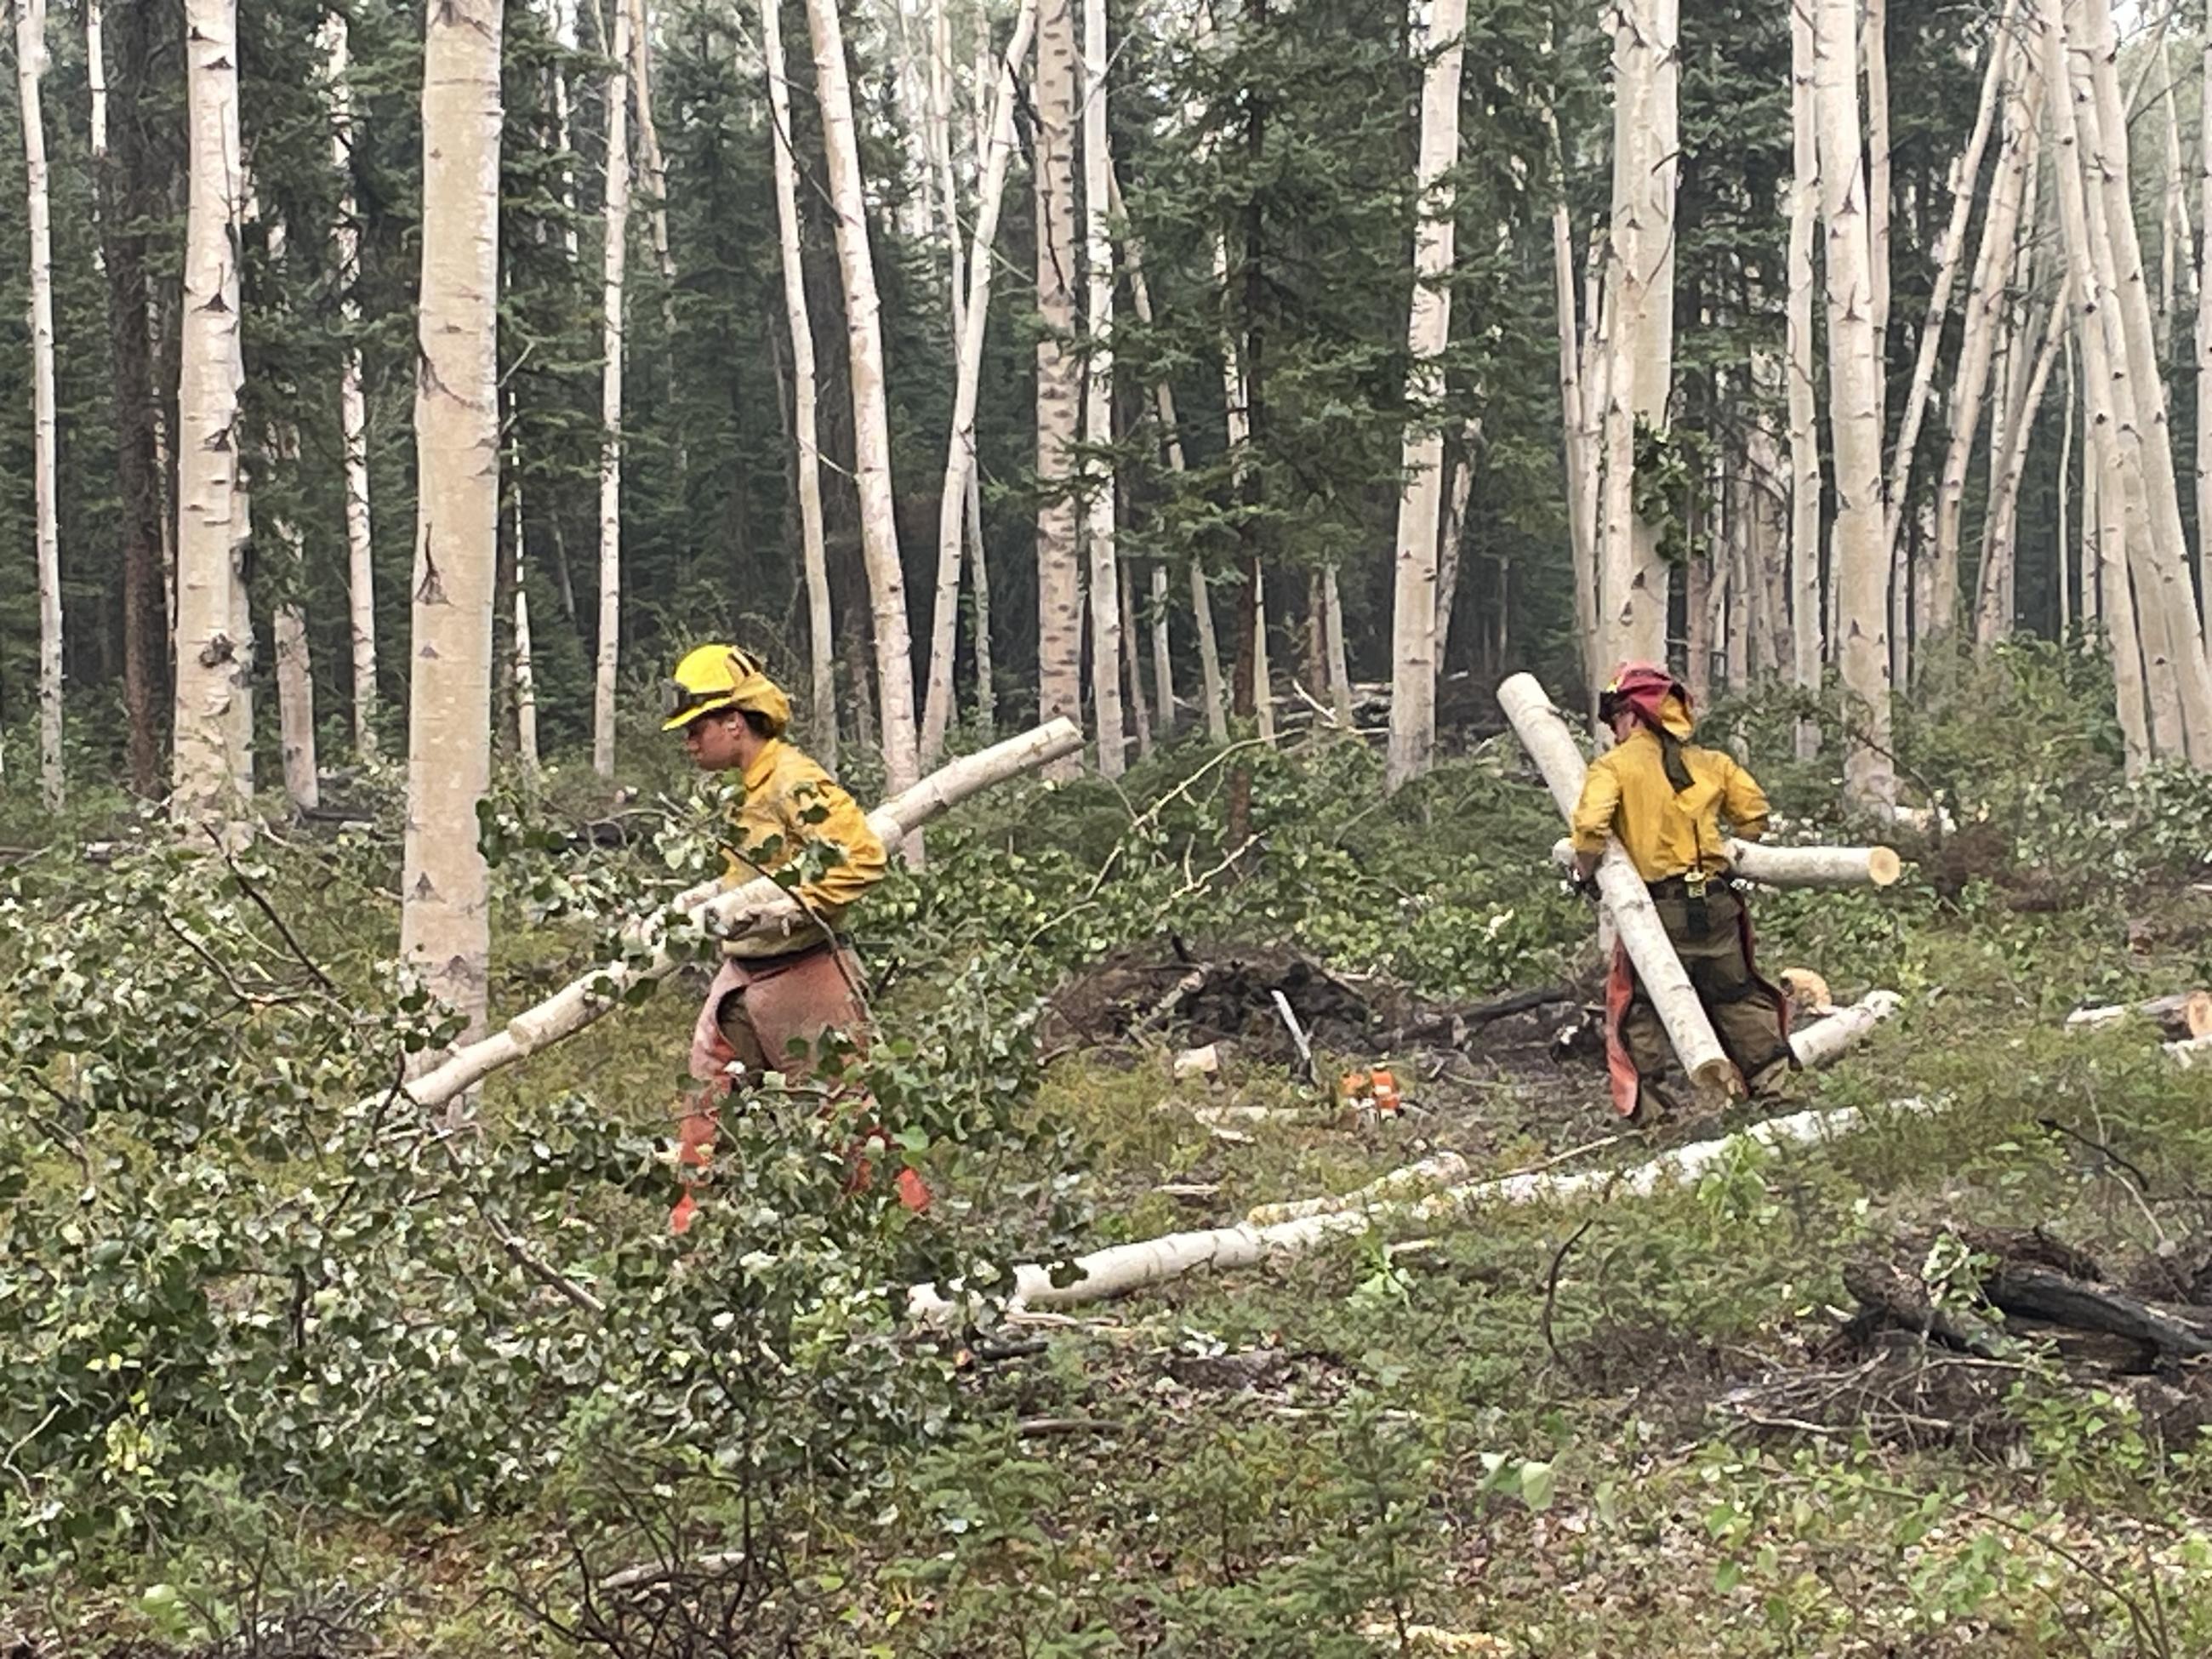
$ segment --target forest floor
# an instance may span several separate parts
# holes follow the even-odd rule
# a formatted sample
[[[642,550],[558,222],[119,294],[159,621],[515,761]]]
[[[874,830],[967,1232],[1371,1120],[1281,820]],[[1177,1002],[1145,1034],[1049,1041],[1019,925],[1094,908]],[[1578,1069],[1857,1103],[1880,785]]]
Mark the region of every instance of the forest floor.
[[[617,1505],[572,1510],[562,1490],[444,1518],[263,1494],[258,1555],[172,1537],[77,1561],[32,1562],[0,1614],[10,1657],[341,1655],[2198,1655],[2212,1644],[2212,1361],[2003,1316],[1986,1284],[2034,1236],[2096,1284],[2169,1304],[2212,1302],[2212,1069],[2176,1066],[2142,1024],[2069,1035],[2068,1010],[2209,981],[2212,817],[2120,792],[2172,846],[2106,877],[2058,830],[2081,804],[1978,816],[1889,893],[1767,894],[1756,902],[1765,967],[1818,969],[1840,1001],[1887,986],[1905,1010],[1842,1064],[1793,1079],[1788,1102],[1639,1132],[1613,1117],[1587,1038],[1566,1042],[1591,988],[1587,916],[1540,873],[1549,810],[1514,764],[1474,759],[1457,771],[1466,789],[1514,802],[1474,849],[1449,782],[1345,866],[1285,836],[1267,855],[1299,869],[1239,908],[1176,897],[1178,847],[1160,854],[1161,886],[1038,972],[1037,1073],[1019,1149],[937,1148],[926,1162],[940,1202],[921,1226],[1048,1232],[1050,1190],[1080,1189],[1080,1248],[1237,1221],[1255,1204],[1345,1190],[1438,1151],[1459,1153],[1475,1174],[1623,1167],[1779,1109],[1865,1108],[1863,1127],[1825,1146],[1732,1158],[1693,1187],[1487,1209],[1403,1237],[1376,1231],[1233,1275],[1195,1273],[1136,1297],[965,1334],[931,1431],[781,1495],[767,1538],[643,1468]],[[623,1096],[641,1119],[663,1110],[692,1012],[675,994],[599,1027],[487,1091],[486,1114],[522,1119],[561,1090]],[[1100,858],[1079,816],[1065,817],[1068,874],[1016,868],[1002,824],[943,837],[931,882],[1051,884],[1079,896]],[[1987,1321],[1996,1345],[1976,1354],[1880,1327],[1845,1282],[1867,1262],[1894,1266],[1938,1311]],[[552,929],[503,945],[495,1003],[520,1005],[573,969],[575,939]],[[1342,1109],[1332,1085],[1380,1063],[1397,1076],[1407,1110],[1380,1121]],[[1468,865],[1489,884],[1433,938],[1421,902],[1370,926],[1378,886],[1452,903]],[[884,1027],[949,993],[921,952],[896,952]],[[1317,1051],[1306,1068],[1268,992],[1282,988]],[[1559,998],[1501,1014],[1500,999],[1534,991]],[[1212,1043],[1212,1074],[1175,1062]]]

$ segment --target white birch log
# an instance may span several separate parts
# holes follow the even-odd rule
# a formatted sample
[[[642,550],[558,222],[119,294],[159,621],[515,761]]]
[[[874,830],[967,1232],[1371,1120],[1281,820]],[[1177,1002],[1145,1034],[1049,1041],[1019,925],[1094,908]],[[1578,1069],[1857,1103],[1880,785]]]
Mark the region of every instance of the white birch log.
[[[1641,984],[1660,1018],[1686,1073],[1702,1087],[1740,1091],[1742,1081],[1720,1044],[1639,875],[1615,839],[1610,838],[1596,878],[1605,904]],[[1563,815],[1571,817],[1588,769],[1566,724],[1533,676],[1517,673],[1498,689],[1499,705],[1547,783]]]
[[[1258,1206],[1248,1212],[1246,1224],[1256,1227],[1265,1227],[1314,1216],[1364,1211],[1411,1196],[1463,1182],[1469,1171],[1466,1158],[1457,1153],[1446,1151],[1389,1173],[1352,1192]]]
[[[776,192],[781,274],[792,357],[796,487],[802,538],[802,562],[808,599],[812,745],[823,765],[836,770],[840,733],[835,683],[835,641],[823,533],[817,405],[817,374],[801,247],[790,100],[778,0],[760,0],[760,17],[772,124],[773,173]]]
[[[458,1050],[436,1068],[405,1085],[409,1097],[425,1109],[440,1106],[474,1087],[483,1077],[586,1026],[618,1006],[623,992],[637,983],[665,977],[680,964],[666,946],[666,913],[633,924],[624,933],[633,957],[596,968],[544,1001],[513,1018],[503,1030]],[[982,789],[1081,749],[1082,735],[1071,721],[1060,719],[958,760],[923,779],[875,810],[867,820],[887,848],[895,848],[957,803]],[[716,937],[733,938],[780,928],[788,934],[811,924],[793,898],[774,882],[762,878],[729,888],[718,881],[701,884],[677,897],[669,910],[694,918],[703,931]]]
[[[2197,988],[2134,1003],[2080,1008],[2068,1014],[2064,1026],[2069,1034],[2106,1028],[2137,1017],[2152,1022],[2170,1039],[2180,1041],[2212,1036],[2212,991]]]
[[[1762,1121],[1737,1133],[1687,1145],[1632,1167],[1569,1173],[1534,1172],[1463,1184],[1423,1198],[1314,1213],[1264,1226],[1251,1224],[1184,1232],[1102,1249],[1074,1259],[1073,1281],[1055,1285],[1050,1265],[1026,1262],[971,1283],[909,1285],[905,1304],[909,1321],[937,1326],[975,1311],[984,1296],[1004,1296],[1008,1312],[1045,1310],[1088,1304],[1157,1286],[1196,1271],[1233,1271],[1308,1251],[1338,1237],[1401,1230],[1474,1216],[1491,1207],[1649,1196],[1664,1188],[1692,1185],[1747,1153],[1828,1144],[1895,1116],[1928,1115],[1935,1103],[1913,1097],[1872,1110],[1856,1108],[1805,1111]]]
[[[1437,674],[1437,536],[1443,477],[1442,432],[1428,416],[1444,392],[1442,356],[1450,338],[1450,293],[1444,284],[1455,260],[1453,195],[1446,179],[1458,160],[1460,94],[1467,0],[1435,0],[1428,27],[1415,188],[1419,215],[1415,233],[1413,291],[1407,328],[1407,404],[1414,417],[1402,436],[1402,486],[1397,518],[1392,643],[1393,684],[1384,787],[1393,791],[1429,770],[1435,745],[1435,701]]]
[[[621,564],[622,438],[625,341],[624,290],[630,181],[629,152],[629,90],[631,9],[625,0],[615,0],[605,85],[605,144],[603,224],[601,424],[599,473],[599,605],[592,721],[592,767],[602,779],[614,775],[622,599]]]
[[[1789,1042],[1799,1065],[1807,1069],[1816,1069],[1830,1063],[1868,1037],[1877,1024],[1896,1014],[1902,1006],[1902,1000],[1893,992],[1876,989],[1856,1003],[1791,1031]]]
[[[931,765],[942,752],[951,716],[965,502],[975,481],[975,434],[981,371],[996,258],[997,233],[1008,169],[1016,143],[1014,123],[1018,69],[1026,59],[1036,25],[1036,0],[1023,0],[1006,52],[1000,63],[967,270],[967,286],[956,372],[951,428],[939,501],[937,579],[927,684],[921,737],[921,763]]]
[[[806,0],[837,253],[844,295],[854,435],[854,474],[860,501],[862,554],[870,592],[881,739],[888,786],[896,792],[910,787],[918,778],[918,747],[908,618],[896,522],[879,301],[867,225],[866,199],[843,40],[836,0]]]
[[[1840,889],[1861,886],[1888,887],[1902,877],[1902,860],[1888,847],[1778,846],[1729,837],[1723,845],[1733,875],[1775,888]],[[1572,842],[1563,837],[1552,848],[1553,858],[1563,866],[1573,864]]]

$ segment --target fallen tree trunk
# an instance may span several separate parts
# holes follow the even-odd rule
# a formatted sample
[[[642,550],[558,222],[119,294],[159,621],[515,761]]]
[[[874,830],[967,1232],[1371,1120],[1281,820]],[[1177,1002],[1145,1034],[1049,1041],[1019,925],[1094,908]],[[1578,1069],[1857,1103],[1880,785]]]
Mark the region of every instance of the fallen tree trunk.
[[[915,1322],[939,1323],[975,1310],[981,1297],[995,1290],[1005,1294],[1009,1311],[1056,1309],[1102,1300],[1163,1284],[1200,1269],[1231,1270],[1310,1249],[1339,1236],[1417,1226],[1477,1212],[1490,1206],[1569,1201],[1584,1197],[1644,1196],[1665,1187],[1691,1184],[1747,1150],[1821,1144],[1853,1133],[1875,1115],[1856,1107],[1824,1112],[1809,1110],[1763,1121],[1735,1134],[1682,1146],[1633,1168],[1568,1174],[1534,1172],[1460,1185],[1416,1200],[1383,1201],[1359,1210],[1322,1212],[1263,1226],[1251,1224],[1184,1232],[1103,1249],[1075,1259],[1072,1280],[1055,1285],[1050,1264],[1023,1263],[977,1283],[956,1282],[945,1291],[929,1283],[908,1287],[907,1313]],[[1891,1103],[1885,1112],[1920,1115],[1934,1109],[1917,1097]]]
[[[1901,877],[1902,861],[1895,850],[1886,847],[1850,847],[1832,846],[1781,847],[1731,838],[1723,844],[1732,873],[1743,878],[1777,888],[1845,888],[1869,885],[1883,888],[1894,884]],[[1571,842],[1563,839],[1553,847],[1553,858],[1564,866],[1572,863]]]
[[[1381,1204],[1395,1202],[1431,1189],[1459,1182],[1468,1172],[1466,1160],[1460,1154],[1446,1152],[1391,1172],[1352,1192],[1256,1206],[1247,1214],[1247,1224],[1264,1227],[1318,1215],[1368,1211]]]
[[[1654,907],[1646,886],[1615,838],[1609,838],[1596,878],[1608,913],[1640,982],[1660,1018],[1686,1073],[1698,1085],[1726,1093],[1741,1092],[1741,1080],[1722,1048]],[[1498,687],[1498,704],[1543,777],[1563,815],[1571,816],[1580,795],[1587,767],[1568,727],[1535,678],[1524,673],[1512,676]]]
[[[2136,1003],[2081,1008],[2069,1014],[2065,1023],[2069,1032],[2105,1028],[2134,1016],[2148,1019],[2158,1026],[2165,1037],[2178,1042],[2212,1036],[2212,991],[2197,988]]]
[[[1812,1070],[1829,1064],[1869,1036],[1876,1024],[1898,1012],[1902,1000],[1894,991],[1875,990],[1857,1003],[1791,1032],[1789,1042],[1801,1067]]]
[[[1984,1280],[1984,1293],[1990,1304],[2008,1315],[2047,1321],[2056,1324],[2118,1336],[2152,1347],[2164,1356],[2197,1357],[2212,1354],[2212,1310],[2164,1309],[2125,1294],[2083,1283],[2055,1269],[2004,1261]]]
[[[442,1105],[474,1086],[485,1076],[590,1024],[617,1006],[630,988],[668,975],[680,963],[667,947],[670,920],[692,919],[711,937],[735,939],[792,933],[812,924],[796,901],[776,883],[763,877],[732,888],[704,883],[678,896],[670,910],[634,924],[624,934],[635,955],[599,966],[544,1001],[513,1018],[504,1030],[455,1051],[440,1066],[404,1086],[409,1097],[424,1109]],[[1083,734],[1064,717],[954,762],[880,805],[867,819],[886,847],[896,848],[922,826],[969,795],[1080,749]]]

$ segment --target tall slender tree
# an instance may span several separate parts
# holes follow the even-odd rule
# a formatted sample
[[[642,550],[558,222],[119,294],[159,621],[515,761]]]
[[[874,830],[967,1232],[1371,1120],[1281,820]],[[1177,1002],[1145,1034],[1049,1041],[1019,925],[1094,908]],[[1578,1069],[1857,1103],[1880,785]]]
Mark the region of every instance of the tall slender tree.
[[[353,698],[353,732],[356,751],[368,757],[377,752],[378,665],[366,402],[361,349],[355,334],[359,326],[360,234],[353,179],[354,109],[349,61],[349,29],[344,12],[334,9],[326,19],[333,156],[342,182],[333,237],[341,322],[345,332],[340,366],[340,433],[343,469]]]
[[[1084,0],[1082,138],[1085,180],[1086,272],[1084,436],[1093,459],[1086,471],[1084,522],[1090,584],[1093,693],[1099,770],[1106,777],[1120,776],[1126,763],[1121,669],[1122,614],[1116,546],[1115,477],[1111,458],[1114,399],[1112,339],[1115,267],[1107,219],[1112,163],[1107,146],[1107,35],[1105,0]]]
[[[1437,550],[1443,466],[1443,434],[1431,412],[1443,392],[1441,358],[1450,337],[1450,293],[1446,284],[1454,260],[1454,199],[1446,179],[1458,161],[1460,85],[1466,27],[1466,0],[1436,0],[1430,16],[1416,178],[1420,206],[1414,245],[1414,283],[1407,331],[1409,421],[1402,447],[1406,476],[1398,508],[1392,650],[1393,683],[1385,787],[1394,790],[1429,770],[1433,757],[1438,651]]]
[[[1039,0],[1035,79],[1034,191],[1036,222],[1036,472],[1039,493],[1036,524],[1039,714],[1042,720],[1061,714],[1081,720],[1082,594],[1073,480],[1080,367],[1074,342],[1076,40],[1071,0]],[[1065,777],[1074,764],[1072,760],[1049,768],[1049,775]]]
[[[419,486],[413,582],[407,813],[403,855],[401,953],[432,994],[480,1028],[486,1010],[489,947],[488,878],[475,813],[489,785],[490,659],[499,502],[499,408],[496,372],[502,12],[499,0],[442,0],[430,8],[423,48],[422,252],[414,422]]]
[[[888,787],[895,793],[914,784],[919,775],[909,628],[895,518],[878,299],[866,214],[866,203],[842,29],[835,0],[806,0],[838,258],[844,293],[862,549],[871,594],[881,736]]]
[[[46,149],[40,88],[47,60],[46,0],[16,0],[16,58],[26,170],[29,258],[28,286],[33,392],[33,461],[40,632],[39,706],[41,792],[48,810],[59,810],[66,794],[63,749],[63,621],[57,504],[58,480],[52,240]]]
[[[605,84],[605,146],[602,264],[603,311],[599,530],[599,611],[592,729],[592,768],[604,779],[614,774],[622,612],[622,490],[624,360],[626,336],[624,299],[629,192],[629,126],[631,9],[626,0],[615,0]]]

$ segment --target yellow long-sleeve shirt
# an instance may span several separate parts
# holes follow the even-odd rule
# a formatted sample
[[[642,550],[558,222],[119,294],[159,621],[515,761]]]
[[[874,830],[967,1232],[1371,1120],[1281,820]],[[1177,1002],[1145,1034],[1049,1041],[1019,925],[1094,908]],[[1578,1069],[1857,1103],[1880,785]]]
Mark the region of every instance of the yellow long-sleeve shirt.
[[[1765,795],[1748,772],[1725,753],[1684,743],[1681,755],[1692,779],[1692,787],[1677,794],[1664,769],[1662,745],[1656,734],[1641,727],[1591,763],[1571,823],[1572,844],[1577,853],[1601,853],[1608,833],[1616,836],[1647,884],[1700,869],[1711,874],[1727,868],[1723,821],[1735,836],[1753,842],[1764,836],[1770,809]]]
[[[883,877],[887,865],[884,845],[851,797],[813,760],[790,744],[771,738],[743,774],[744,798],[731,811],[735,844],[726,850],[726,886],[800,866],[794,895],[810,915],[833,929],[853,902]],[[796,933],[793,937],[757,936],[725,943],[726,953],[747,957],[777,955],[812,941]],[[818,937],[810,925],[803,933]]]

